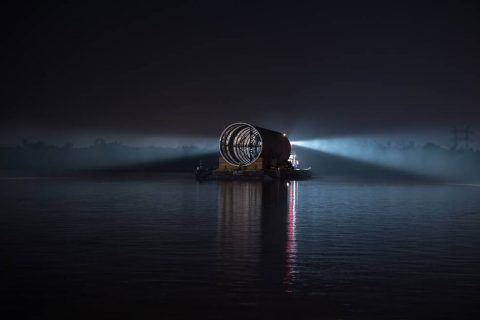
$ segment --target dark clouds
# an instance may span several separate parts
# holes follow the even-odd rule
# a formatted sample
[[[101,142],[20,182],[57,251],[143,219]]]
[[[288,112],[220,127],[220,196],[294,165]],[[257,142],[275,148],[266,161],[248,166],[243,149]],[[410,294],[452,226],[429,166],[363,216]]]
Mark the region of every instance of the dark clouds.
[[[480,64],[479,9],[470,3],[457,1],[449,4],[389,3],[346,2],[280,5],[276,3],[250,4],[221,2],[216,4],[197,1],[150,6],[144,4],[119,2],[101,5],[96,2],[52,4],[11,4],[4,10],[7,34],[3,41],[2,66],[5,82],[0,124],[10,132],[31,128],[48,131],[105,131],[144,134],[217,134],[220,128],[232,121],[247,121],[276,128],[317,133],[354,132],[423,127],[448,126],[459,123],[480,123]]]

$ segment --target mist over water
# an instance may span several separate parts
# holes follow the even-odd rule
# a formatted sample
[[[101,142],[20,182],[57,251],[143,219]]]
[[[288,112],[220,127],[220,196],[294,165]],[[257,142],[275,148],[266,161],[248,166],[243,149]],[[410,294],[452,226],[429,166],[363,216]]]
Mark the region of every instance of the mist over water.
[[[302,167],[311,167],[316,176],[329,177],[356,177],[382,179],[404,178],[476,183],[480,182],[480,152],[473,143],[467,147],[461,144],[456,147],[428,142],[421,142],[407,139],[416,137],[412,133],[398,136],[381,135],[341,137],[327,137],[303,140],[297,140],[294,136],[289,137]],[[0,147],[0,176],[65,176],[89,174],[101,172],[119,174],[130,172],[149,174],[168,171],[192,172],[201,160],[207,167],[214,168],[218,167],[218,142],[217,138],[167,137],[138,137],[134,140],[128,139],[123,142],[95,139],[93,143],[84,146],[71,143],[56,145],[38,140],[24,140],[21,144],[11,147]]]
[[[198,145],[194,144],[182,145],[172,141],[173,146],[149,146],[145,147],[131,146],[118,142],[109,142],[103,139],[96,139],[93,144],[83,147],[76,146],[70,143],[59,146],[48,144],[42,141],[36,141],[30,142],[26,140],[19,146],[0,148],[0,176],[47,176],[82,175],[98,172],[110,172],[123,173],[132,171],[150,173],[170,171],[192,171],[201,159],[212,160],[213,154],[217,153],[217,143],[211,139],[204,139]]]
[[[321,161],[313,160],[321,158],[322,154],[334,156],[345,160],[405,173],[435,180],[450,181],[480,181],[480,151],[470,148],[448,148],[433,143],[417,144],[413,141],[404,142],[386,141],[373,138],[353,137],[334,138],[329,138],[293,141],[293,145],[297,147],[298,152],[302,154],[302,149],[314,150],[306,157],[318,167],[322,166]]]

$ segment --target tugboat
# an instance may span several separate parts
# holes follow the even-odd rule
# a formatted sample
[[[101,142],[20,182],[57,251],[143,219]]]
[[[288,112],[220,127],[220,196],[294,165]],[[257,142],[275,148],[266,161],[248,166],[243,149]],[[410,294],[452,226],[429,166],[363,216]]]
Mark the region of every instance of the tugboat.
[[[203,166],[202,160],[200,160],[199,164],[196,168],[195,177],[196,175],[196,180],[201,181],[208,180],[208,178],[211,174],[211,170]]]
[[[244,123],[233,123],[226,128],[221,134],[219,142],[219,147],[220,155],[218,168],[214,170],[205,168],[201,161],[196,170],[196,179],[200,181],[211,180],[301,180],[311,178],[312,174],[310,168],[306,169],[299,169],[296,154],[291,152],[291,146],[286,133],[281,133]]]

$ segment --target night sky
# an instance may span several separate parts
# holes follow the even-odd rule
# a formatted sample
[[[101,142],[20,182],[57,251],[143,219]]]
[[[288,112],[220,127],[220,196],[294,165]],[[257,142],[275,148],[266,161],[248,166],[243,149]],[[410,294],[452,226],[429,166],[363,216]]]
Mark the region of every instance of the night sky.
[[[2,141],[18,141],[27,134],[44,132],[59,135],[99,133],[146,135],[216,136],[230,122],[244,121],[305,136],[343,135],[428,129],[448,130],[455,124],[480,125],[480,6],[472,2],[454,1],[447,3],[338,1],[309,3],[252,2],[158,1],[153,5],[121,1],[104,4],[94,1],[60,2],[4,2],[2,12],[3,28],[1,66],[3,78],[0,118]]]

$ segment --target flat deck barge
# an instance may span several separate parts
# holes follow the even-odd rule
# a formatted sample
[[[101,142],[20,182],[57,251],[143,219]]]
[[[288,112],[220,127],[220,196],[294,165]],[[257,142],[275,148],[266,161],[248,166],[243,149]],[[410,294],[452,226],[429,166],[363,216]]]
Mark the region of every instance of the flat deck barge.
[[[196,179],[199,181],[224,180],[266,181],[277,180],[304,180],[312,178],[312,173],[310,169],[287,169],[265,170],[215,170],[198,167],[196,171]]]

